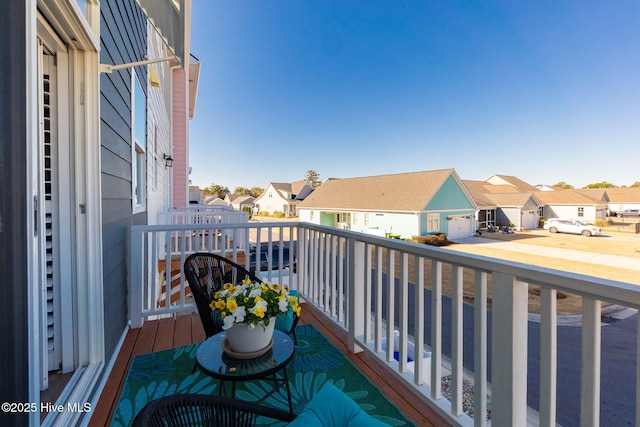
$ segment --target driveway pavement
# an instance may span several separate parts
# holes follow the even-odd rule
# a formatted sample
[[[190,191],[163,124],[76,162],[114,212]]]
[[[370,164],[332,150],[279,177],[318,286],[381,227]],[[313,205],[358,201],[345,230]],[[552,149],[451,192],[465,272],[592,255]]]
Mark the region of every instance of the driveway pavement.
[[[594,264],[640,271],[640,263],[637,258],[603,254],[592,252],[558,248],[553,247],[516,242],[502,241],[478,237],[470,237],[466,238],[452,240],[457,243],[482,246],[489,249],[492,248],[541,256],[558,258]]]

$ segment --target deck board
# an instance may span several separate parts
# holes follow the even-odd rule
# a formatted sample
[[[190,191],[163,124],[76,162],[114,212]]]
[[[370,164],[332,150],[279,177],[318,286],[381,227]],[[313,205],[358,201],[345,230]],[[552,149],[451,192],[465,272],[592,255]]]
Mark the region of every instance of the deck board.
[[[206,338],[198,314],[179,315],[174,318],[145,322],[142,328],[130,330],[125,338],[123,345],[93,413],[89,426],[98,427],[109,425],[132,358],[137,355],[201,342]],[[346,332],[330,321],[317,309],[305,304],[299,324],[312,324],[335,346],[393,403],[410,419],[418,426],[432,427],[449,426],[450,424],[409,389],[384,369],[376,359],[365,352],[354,354],[348,351]]]

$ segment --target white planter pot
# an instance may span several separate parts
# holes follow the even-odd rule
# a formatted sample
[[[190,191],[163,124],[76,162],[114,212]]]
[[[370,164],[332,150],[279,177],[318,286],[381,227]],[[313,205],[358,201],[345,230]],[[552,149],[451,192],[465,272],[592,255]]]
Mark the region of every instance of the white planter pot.
[[[237,353],[254,353],[263,349],[269,345],[271,341],[276,321],[276,318],[271,318],[268,326],[264,327],[261,323],[250,329],[246,324],[236,324],[226,331],[228,344],[231,349]]]

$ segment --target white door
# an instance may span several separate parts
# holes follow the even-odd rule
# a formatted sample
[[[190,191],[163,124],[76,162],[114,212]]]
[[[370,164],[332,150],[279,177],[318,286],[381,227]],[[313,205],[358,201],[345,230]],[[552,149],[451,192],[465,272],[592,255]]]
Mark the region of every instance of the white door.
[[[64,76],[59,75],[59,68],[66,69],[58,66],[56,52],[41,41],[39,45],[39,85],[38,89],[39,133],[37,152],[38,176],[37,194],[35,202],[38,219],[38,258],[41,300],[40,315],[40,347],[41,389],[48,388],[48,372],[55,371],[70,372],[75,369],[74,353],[75,343],[73,328],[72,268],[73,268],[71,239],[74,234],[75,219],[72,214],[70,185],[72,176],[68,138],[66,127],[61,125],[60,118],[66,116],[60,113],[60,105],[66,102],[60,95],[59,81],[64,81]]]
[[[473,235],[472,226],[472,220],[470,216],[454,216],[449,219],[448,224],[448,231],[447,238],[450,240],[459,238],[470,237]]]

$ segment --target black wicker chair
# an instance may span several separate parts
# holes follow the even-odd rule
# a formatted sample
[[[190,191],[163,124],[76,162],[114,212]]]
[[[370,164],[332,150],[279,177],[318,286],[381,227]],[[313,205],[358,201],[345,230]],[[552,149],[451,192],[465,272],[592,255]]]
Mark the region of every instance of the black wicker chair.
[[[222,319],[214,319],[210,305],[213,295],[227,283],[240,284],[245,278],[252,281],[261,282],[258,278],[239,265],[221,256],[210,253],[194,253],[187,258],[184,265],[184,271],[197,307],[207,338],[222,331]]]
[[[245,401],[218,396],[190,394],[182,394],[163,397],[148,403],[136,416],[133,423],[133,427],[165,427],[208,426],[246,427],[255,426],[259,417],[264,417],[274,420],[289,422],[295,419],[296,415],[291,413]]]

